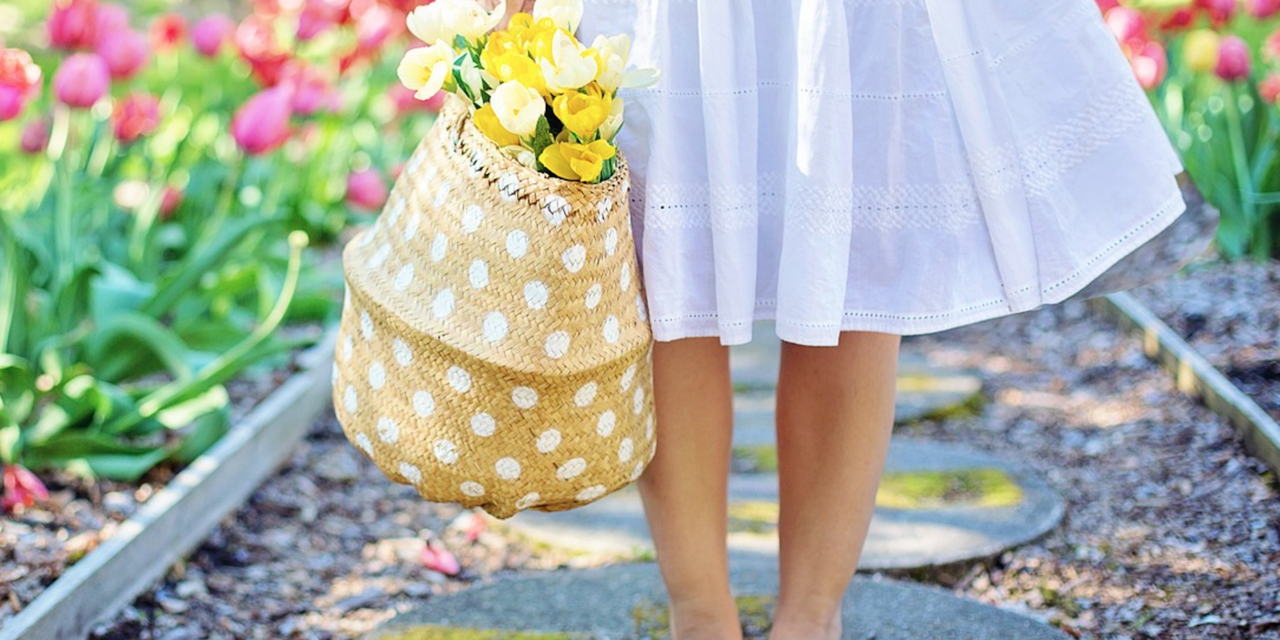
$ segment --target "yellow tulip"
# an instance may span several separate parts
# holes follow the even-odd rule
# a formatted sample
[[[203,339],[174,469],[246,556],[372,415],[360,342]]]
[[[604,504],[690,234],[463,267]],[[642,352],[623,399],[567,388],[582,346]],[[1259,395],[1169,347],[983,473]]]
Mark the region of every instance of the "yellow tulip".
[[[1188,67],[1194,71],[1205,72],[1214,69],[1217,63],[1219,53],[1220,37],[1217,33],[1209,29],[1202,28],[1194,30],[1187,34],[1183,46],[1183,58]]]
[[[612,109],[611,98],[606,94],[602,94],[597,88],[592,90],[590,85],[585,92],[571,90],[554,98],[552,102],[553,111],[565,126],[582,140],[595,138],[597,132],[610,114]]]
[[[595,182],[599,179],[604,161],[616,156],[616,148],[605,141],[596,140],[588,144],[566,143],[555,143],[545,148],[539,157],[542,164],[555,175],[568,180],[577,180],[589,183]]]
[[[520,141],[518,136],[506,130],[498,119],[491,104],[486,104],[482,107],[477,109],[473,117],[474,124],[482,133],[501,147],[519,145]]]

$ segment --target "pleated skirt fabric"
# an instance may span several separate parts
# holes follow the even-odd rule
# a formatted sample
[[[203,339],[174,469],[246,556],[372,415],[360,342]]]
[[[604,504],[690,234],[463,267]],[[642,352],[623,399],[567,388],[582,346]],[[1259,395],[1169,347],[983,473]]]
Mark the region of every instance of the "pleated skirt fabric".
[[[631,63],[662,70],[656,86],[622,90],[627,120],[618,141],[633,171],[630,212],[655,340],[716,336],[727,345],[749,342],[755,320],[775,320],[779,338],[802,345],[835,345],[841,331],[871,331],[905,335],[931,333],[1063,301],[1175,220],[1186,209],[1175,177],[1184,167],[1093,0],[586,0],[580,39],[626,32],[633,40]]]

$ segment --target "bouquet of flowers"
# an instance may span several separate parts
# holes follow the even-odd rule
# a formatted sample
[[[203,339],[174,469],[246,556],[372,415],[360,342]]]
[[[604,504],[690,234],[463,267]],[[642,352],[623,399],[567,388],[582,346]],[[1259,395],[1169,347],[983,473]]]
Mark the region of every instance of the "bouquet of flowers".
[[[618,88],[654,82],[656,71],[627,71],[628,38],[599,38],[587,48],[572,35],[583,13],[579,0],[539,0],[531,14],[515,13],[506,29],[491,31],[502,19],[471,0],[437,0],[406,17],[410,30],[429,45],[407,52],[398,75],[420,100],[451,93],[434,125],[407,163],[374,226],[356,235],[343,251],[346,291],[333,379],[334,409],[347,437],[393,481],[413,485],[426,500],[480,508],[501,519],[526,509],[560,511],[588,504],[636,480],[656,453],[652,385],[652,341],[631,232],[627,162],[614,143],[624,116]]]
[[[473,0],[440,0],[415,9],[406,19],[410,32],[428,45],[407,51],[397,70],[403,85],[414,91],[416,99],[428,100],[441,90],[455,95],[469,104],[476,128],[524,166],[565,179],[593,183],[608,179],[616,169],[617,148],[614,140],[623,123],[624,101],[616,94],[621,87],[643,87],[657,81],[657,69],[627,69],[631,41],[624,33],[613,37],[597,36],[588,48],[574,36],[583,12],[581,0],[538,0],[532,13],[515,13],[504,30],[492,31],[504,16],[501,7],[490,14]]]

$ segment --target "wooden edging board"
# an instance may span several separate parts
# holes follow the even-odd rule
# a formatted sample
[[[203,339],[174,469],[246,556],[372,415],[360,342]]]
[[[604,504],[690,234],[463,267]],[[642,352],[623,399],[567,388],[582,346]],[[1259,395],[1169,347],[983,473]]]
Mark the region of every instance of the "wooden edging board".
[[[170,566],[193,550],[226,515],[238,507],[281,463],[331,401],[331,376],[337,327],[328,328],[320,342],[299,357],[301,370],[276,389],[206,452],[191,463],[117,528],[116,533],[72,566],[0,629],[0,640],[84,640],[95,624],[114,614],[165,575]]]
[[[1211,410],[1227,419],[1243,441],[1247,451],[1280,473],[1280,427],[1260,406],[1244,393],[1144,305],[1125,290],[1086,300],[1094,309],[1126,330],[1141,337],[1145,354],[1172,374],[1177,390],[1200,400]]]

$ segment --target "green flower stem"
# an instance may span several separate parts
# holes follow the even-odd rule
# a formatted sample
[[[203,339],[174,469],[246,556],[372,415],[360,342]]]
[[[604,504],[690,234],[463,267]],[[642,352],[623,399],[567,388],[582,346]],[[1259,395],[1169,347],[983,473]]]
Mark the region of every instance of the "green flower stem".
[[[10,332],[19,309],[17,296],[18,288],[17,278],[22,271],[18,258],[18,246],[12,230],[0,211],[0,241],[4,242],[2,248],[4,260],[3,271],[0,271],[0,354],[8,353]]]
[[[231,172],[221,191],[213,213],[203,226],[198,240],[193,245],[192,249],[196,250],[204,247],[214,238],[221,229],[229,214],[247,160],[241,154],[232,165]]]
[[[308,241],[306,232],[294,231],[289,234],[290,255],[284,284],[273,308],[261,324],[244,340],[206,365],[191,379],[169,383],[154,391],[137,403],[134,409],[106,425],[105,431],[109,433],[122,433],[153,417],[167,408],[203,393],[248,364],[247,359],[276,329],[282,321],[296,291],[300,271],[302,252]]]
[[[1226,114],[1237,185],[1245,218],[1246,227],[1252,229],[1257,218],[1256,192],[1254,188],[1252,173],[1248,162],[1238,102],[1238,89],[1236,84],[1227,84]],[[1255,248],[1265,241],[1254,245]]]

